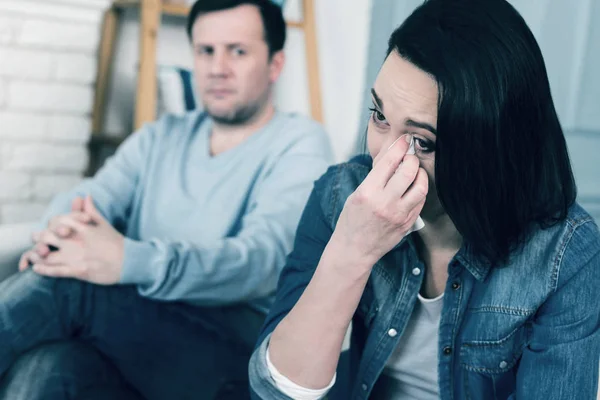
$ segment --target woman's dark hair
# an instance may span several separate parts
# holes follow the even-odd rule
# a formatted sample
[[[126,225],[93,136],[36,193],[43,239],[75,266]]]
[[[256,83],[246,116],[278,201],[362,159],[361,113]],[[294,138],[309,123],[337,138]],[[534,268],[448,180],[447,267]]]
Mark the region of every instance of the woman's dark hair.
[[[495,266],[506,262],[510,254],[526,241],[534,226],[545,228],[564,220],[576,197],[576,188],[564,136],[553,102],[546,70],[540,49],[532,33],[519,13],[506,0],[428,0],[414,11],[391,36],[387,55],[394,52],[435,78],[439,88],[435,175],[437,192],[443,207],[468,245]]]
[[[256,6],[259,10],[262,18],[265,36],[265,40],[268,46],[270,56],[283,49],[286,39],[286,26],[281,7],[269,0],[198,0],[193,6],[190,12],[187,23],[187,34],[191,41],[192,37],[192,28],[197,19],[202,15],[212,12],[234,8],[246,4]]]

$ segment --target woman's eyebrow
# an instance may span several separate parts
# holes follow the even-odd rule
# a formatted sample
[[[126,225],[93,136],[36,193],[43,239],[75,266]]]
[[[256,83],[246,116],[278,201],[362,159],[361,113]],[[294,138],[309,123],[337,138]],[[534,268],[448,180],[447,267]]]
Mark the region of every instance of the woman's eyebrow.
[[[432,134],[437,135],[437,130],[427,123],[423,122],[416,121],[412,119],[408,119],[404,122],[406,126],[418,128],[427,130],[431,132]],[[383,106],[383,102],[376,92],[374,88],[372,88],[371,91],[373,98],[374,103],[378,106],[382,112],[384,108]]]
[[[409,119],[405,121],[405,125],[407,126],[414,127],[427,130],[431,132],[432,134],[437,135],[437,132],[435,128],[434,128],[429,124],[428,123],[415,121],[411,119]]]
[[[371,89],[371,95],[372,93],[374,103],[378,106],[381,111],[383,111],[383,102],[377,94],[374,88]]]

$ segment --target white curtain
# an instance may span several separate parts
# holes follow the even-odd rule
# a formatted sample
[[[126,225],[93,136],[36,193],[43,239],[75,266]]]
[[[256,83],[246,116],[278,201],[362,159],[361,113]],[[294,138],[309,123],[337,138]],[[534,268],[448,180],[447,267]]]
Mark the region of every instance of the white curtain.
[[[556,108],[564,128],[578,186],[578,200],[596,219],[600,224],[600,0],[509,0],[522,15],[537,39],[545,59]],[[365,102],[363,107],[360,131],[364,131],[367,119],[368,93],[383,60],[389,35],[423,0],[373,0],[370,33],[369,60],[366,76],[364,95]]]

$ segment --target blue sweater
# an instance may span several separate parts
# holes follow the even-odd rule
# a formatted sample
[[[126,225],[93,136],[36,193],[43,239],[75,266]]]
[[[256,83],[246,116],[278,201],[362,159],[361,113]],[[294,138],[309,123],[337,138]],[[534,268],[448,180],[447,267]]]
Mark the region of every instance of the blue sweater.
[[[279,274],[292,247],[297,225],[314,182],[326,169],[332,160],[328,139],[320,125],[303,117],[279,113],[262,129],[231,150],[215,156],[210,155],[209,144],[212,121],[199,111],[180,117],[168,116],[146,126],[126,140],[117,152],[93,178],[84,181],[72,191],[58,196],[52,202],[44,218],[43,224],[52,216],[67,213],[74,196],[91,195],[100,212],[126,236],[124,262],[120,283],[136,285],[141,295],[164,301],[183,301],[205,306],[247,302],[264,312],[269,307]]]

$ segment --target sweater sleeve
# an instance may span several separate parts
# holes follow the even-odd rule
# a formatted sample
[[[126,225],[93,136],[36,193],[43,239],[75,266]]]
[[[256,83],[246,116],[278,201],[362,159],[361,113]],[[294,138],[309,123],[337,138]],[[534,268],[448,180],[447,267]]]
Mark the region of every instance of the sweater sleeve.
[[[321,130],[318,132],[307,132],[287,147],[263,174],[241,221],[241,228],[236,236],[223,238],[207,243],[201,243],[191,238],[187,241],[175,241],[153,240],[144,242],[126,239],[125,246],[125,259],[121,283],[137,285],[140,295],[161,300],[181,300],[203,305],[216,305],[247,301],[264,297],[273,292],[287,255],[291,250],[297,224],[314,182],[326,169],[331,161],[331,153],[326,134]]]

